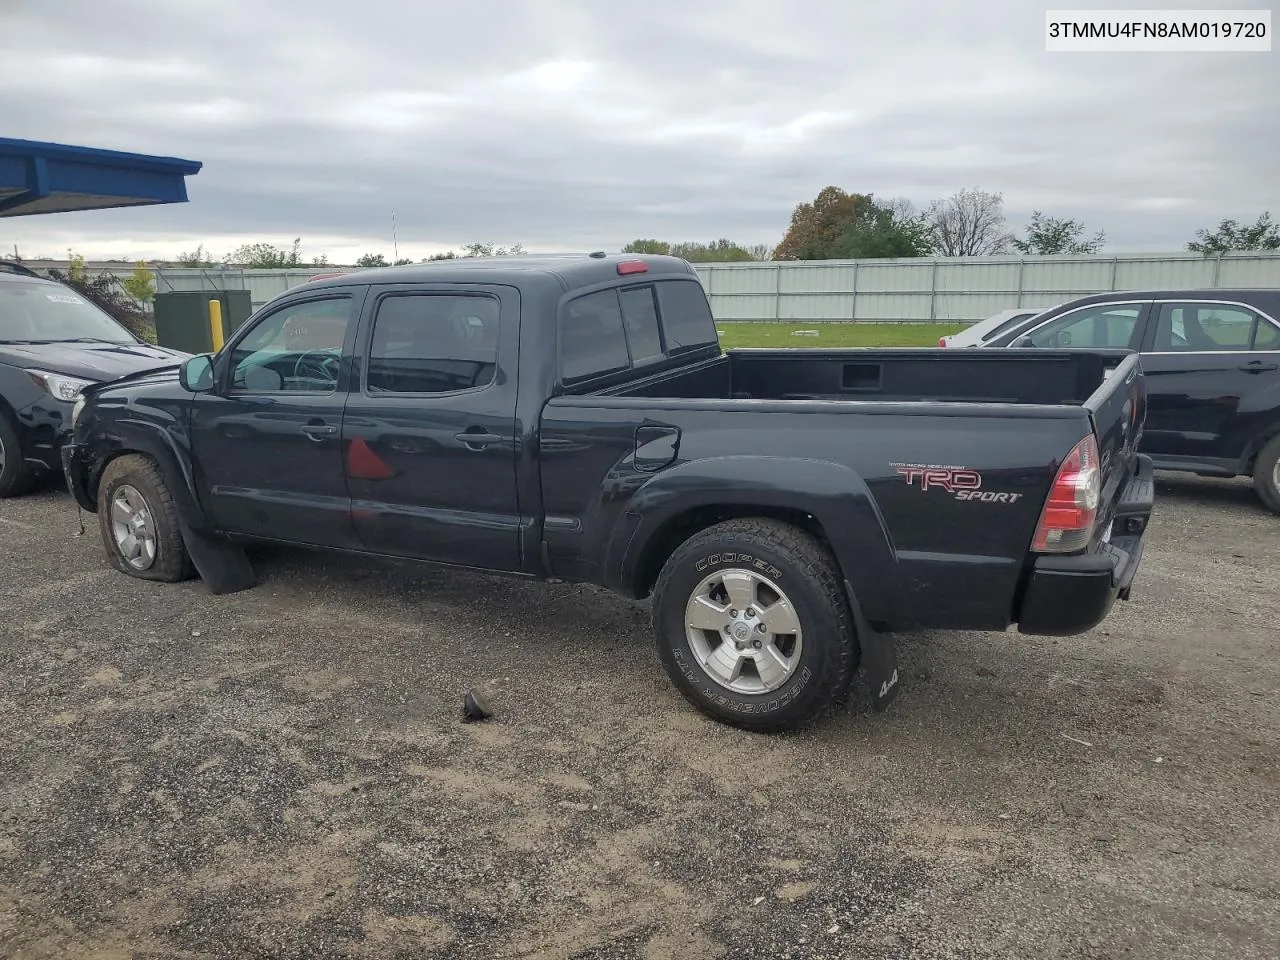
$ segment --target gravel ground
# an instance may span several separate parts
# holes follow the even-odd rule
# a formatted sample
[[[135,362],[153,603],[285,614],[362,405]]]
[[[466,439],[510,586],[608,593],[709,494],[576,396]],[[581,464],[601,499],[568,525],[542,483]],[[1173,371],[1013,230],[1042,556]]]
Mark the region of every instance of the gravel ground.
[[[871,714],[861,692],[847,711],[800,736],[751,736],[702,718],[667,685],[648,634],[647,610],[594,588],[527,583],[275,549],[256,554],[262,585],[248,593],[212,598],[198,581],[175,586],[141,583],[107,568],[95,524],[79,539],[70,498],[52,490],[0,504],[0,556],[7,584],[0,605],[0,957],[35,957],[864,958],[1273,958],[1280,954],[1280,576],[1280,525],[1240,483],[1161,477],[1153,530],[1133,598],[1092,634],[1061,640],[944,632],[902,638],[903,692],[885,715]],[[476,683],[490,683],[497,715],[483,724],[460,723],[461,696]]]

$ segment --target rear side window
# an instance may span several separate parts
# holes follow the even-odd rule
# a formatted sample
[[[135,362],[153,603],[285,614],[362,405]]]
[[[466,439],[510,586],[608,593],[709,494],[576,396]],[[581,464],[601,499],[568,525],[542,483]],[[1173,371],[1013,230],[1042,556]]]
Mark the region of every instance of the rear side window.
[[[688,348],[717,343],[715,323],[704,291],[700,283],[692,280],[664,280],[655,284],[667,346],[667,352],[673,354]]]
[[[1154,348],[1155,352],[1228,352],[1248,350],[1253,331],[1254,315],[1249,311],[1239,308],[1223,307],[1207,304],[1163,304],[1157,321]]]
[[[567,382],[625,370],[631,367],[717,342],[715,324],[701,285],[697,281],[661,280],[653,283],[603,290],[574,299],[567,304],[560,325],[561,376]]]
[[[1257,323],[1253,346],[1253,350],[1270,351],[1280,349],[1280,328],[1263,318],[1259,317]]]
[[[374,320],[367,373],[367,392],[383,394],[445,394],[489,385],[495,378],[499,324],[499,302],[491,296],[424,294],[389,295],[380,301]]]
[[[568,303],[560,325],[560,339],[561,373],[565,380],[575,380],[625,369],[630,365],[621,312],[616,289],[609,289],[578,298]]]

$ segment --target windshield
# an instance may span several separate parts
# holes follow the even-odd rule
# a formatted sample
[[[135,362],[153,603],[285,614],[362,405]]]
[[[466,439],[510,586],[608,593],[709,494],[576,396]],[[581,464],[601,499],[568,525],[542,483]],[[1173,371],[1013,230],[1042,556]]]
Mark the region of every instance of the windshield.
[[[990,331],[983,335],[981,339],[984,342],[988,341],[1030,318],[1036,315],[1036,311],[1026,311],[1014,315],[998,325]]]
[[[6,281],[0,282],[0,342],[49,342],[91,340],[115,343],[137,343],[136,338],[104,311],[67,287],[38,281]]]

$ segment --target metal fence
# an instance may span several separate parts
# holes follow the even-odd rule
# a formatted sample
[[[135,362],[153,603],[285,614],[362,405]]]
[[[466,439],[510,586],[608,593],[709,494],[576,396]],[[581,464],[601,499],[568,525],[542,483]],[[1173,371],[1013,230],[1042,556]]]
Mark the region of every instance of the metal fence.
[[[277,296],[319,274],[346,271],[341,268],[314,267],[299,269],[256,269],[217,267],[198,268],[154,268],[156,292],[248,289],[254,310]]]
[[[718,321],[821,321],[973,322],[1009,307],[1052,305],[1078,296],[1115,290],[1244,287],[1280,287],[1280,252],[1276,253],[1236,253],[1207,258],[1193,254],[1050,257],[937,258],[893,260],[766,262],[696,265]],[[206,268],[156,268],[156,290],[249,289],[254,308],[329,268],[281,269]]]
[[[714,314],[719,321],[910,321],[973,322],[1010,307],[1049,306],[1080,296],[1117,290],[1247,287],[1280,287],[1280,253],[1276,254],[1233,254],[1209,258],[1196,255],[1117,255],[1113,256],[952,258],[896,260],[770,262],[738,264],[700,264],[696,266],[710,297]]]

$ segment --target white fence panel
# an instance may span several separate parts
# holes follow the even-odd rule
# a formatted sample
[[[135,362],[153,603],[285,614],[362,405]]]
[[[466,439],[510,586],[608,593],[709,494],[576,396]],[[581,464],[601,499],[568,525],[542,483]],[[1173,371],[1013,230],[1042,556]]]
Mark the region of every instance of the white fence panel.
[[[1280,254],[1276,253],[1237,253],[1207,258],[1192,254],[1037,257],[938,258],[844,261],[761,262],[695,265],[718,321],[911,321],[972,322],[1009,307],[1051,305],[1075,297],[1114,290],[1261,287],[1280,288]],[[157,290],[248,289],[255,308],[319,273],[340,269],[320,267],[280,270],[218,268],[156,268]]]

